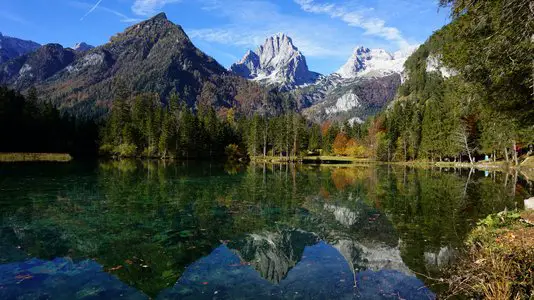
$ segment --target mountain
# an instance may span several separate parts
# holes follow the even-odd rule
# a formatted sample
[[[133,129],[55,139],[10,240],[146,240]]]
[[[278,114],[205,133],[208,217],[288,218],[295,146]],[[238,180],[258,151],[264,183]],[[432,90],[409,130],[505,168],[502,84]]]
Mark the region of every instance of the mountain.
[[[328,76],[324,76],[311,85],[299,88],[292,93],[304,115],[317,122],[322,122],[326,120],[363,123],[369,116],[375,115],[392,101],[404,77],[404,63],[415,49],[411,48],[392,54],[383,49],[371,49],[361,46],[355,48],[351,56],[343,66],[336,72]]]
[[[0,66],[0,84],[5,84],[18,90],[24,90],[47,80],[75,61],[77,54],[73,49],[65,48],[58,44],[49,44],[41,47],[35,51],[9,60]]]
[[[318,122],[329,120],[362,122],[368,117],[377,113],[394,98],[397,89],[401,82],[404,62],[412,50],[391,54],[382,49],[371,49],[363,47],[357,47],[346,63],[337,72],[327,76],[323,76],[308,69],[305,57],[293,43],[291,38],[284,34],[277,34],[266,39],[263,45],[255,51],[248,51],[240,61],[229,68],[233,73],[266,86],[275,86],[279,89],[290,93],[295,100],[297,109],[303,112],[308,118]]]
[[[251,79],[267,85],[276,85],[286,89],[290,89],[295,87],[313,83],[319,78],[320,74],[313,72],[309,70],[304,56],[293,43],[292,39],[287,35],[280,33],[266,39],[263,45],[258,47],[256,51],[248,51],[242,59],[242,60],[232,65],[230,69],[233,73],[248,79]]]
[[[41,45],[32,41],[23,40],[11,37],[5,36],[0,33],[0,64],[4,63],[10,59],[15,58],[30,52],[34,51],[40,47]]]
[[[362,76],[374,76],[378,77],[388,75],[395,73],[399,74],[403,72],[403,65],[407,58],[411,53],[410,51],[406,52],[398,51],[393,55],[383,49],[371,49],[361,46],[356,48],[351,56],[348,60],[336,73],[340,75],[343,78],[352,78]]]
[[[79,52],[85,52],[95,48],[95,47],[84,42],[83,42],[75,44],[75,45],[72,49]]]
[[[337,121],[343,122],[348,120],[352,123],[362,123],[370,116],[377,114],[393,100],[401,83],[401,75],[394,73],[389,75],[378,77],[364,77],[344,80],[336,74],[330,76],[319,84],[308,89],[295,92],[295,95],[299,102],[312,103],[311,105],[303,107],[302,112],[307,118],[316,122],[322,122],[326,120]]]
[[[175,93],[191,107],[195,107],[200,100],[220,110],[235,107],[246,113],[256,110],[274,111],[278,106],[271,103],[266,91],[256,84],[231,74],[216,61],[195,47],[181,27],[170,22],[163,12],[148,20],[132,26],[112,37],[108,43],[87,51],[77,51],[54,44],[45,46],[40,50],[0,65],[0,84],[5,84],[23,91],[33,85],[39,90],[41,98],[49,99],[59,107],[89,116],[101,113],[109,108],[117,92],[126,90],[134,95],[142,93],[157,93],[163,103],[171,93]]]

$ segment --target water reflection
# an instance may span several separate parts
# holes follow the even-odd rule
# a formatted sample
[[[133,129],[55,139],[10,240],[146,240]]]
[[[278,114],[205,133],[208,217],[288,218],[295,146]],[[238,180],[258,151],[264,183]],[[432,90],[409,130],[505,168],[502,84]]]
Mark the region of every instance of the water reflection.
[[[275,284],[267,278],[278,279],[270,277],[273,273],[262,273],[254,272],[239,256],[234,250],[225,245],[218,247],[208,256],[201,259],[189,267],[173,288],[164,291],[158,298],[165,299],[211,299],[214,295],[218,298],[288,299],[351,299],[355,298],[372,299],[394,298],[401,297],[405,299],[430,299],[434,298],[433,294],[416,278],[394,270],[387,269],[376,271],[368,270],[354,273],[347,262],[345,257],[340,254],[339,250],[323,242],[318,242],[314,245],[304,247],[300,253],[297,264]],[[281,264],[284,271],[286,264]],[[272,266],[276,268],[277,261]]]
[[[119,298],[132,299],[147,299],[146,295],[126,285],[114,276],[104,272],[99,264],[91,260],[86,260],[75,262],[68,258],[58,258],[51,261],[36,259],[31,259],[23,262],[0,265],[0,299],[115,299]]]
[[[75,264],[89,261],[102,267],[87,267],[87,273],[95,275],[93,284],[99,288],[92,296],[115,290],[103,283],[118,278],[124,285],[135,288],[136,294],[164,298],[183,297],[232,298],[263,297],[294,298],[358,298],[389,298],[394,294],[410,299],[433,297],[416,276],[420,274],[432,275],[454,259],[454,254],[477,219],[489,213],[522,205],[531,188],[518,175],[492,172],[487,177],[483,172],[455,169],[411,169],[400,167],[323,168],[287,165],[229,166],[202,164],[121,161],[87,165],[0,165],[0,268],[24,270],[19,266],[31,264],[33,258],[52,261],[62,256]],[[20,274],[6,271],[6,276],[0,277],[0,299],[23,293],[12,281]],[[31,277],[28,281],[37,293],[54,293],[54,280],[39,281]],[[73,294],[86,289],[79,280],[66,283]],[[107,274],[102,284],[96,282]]]

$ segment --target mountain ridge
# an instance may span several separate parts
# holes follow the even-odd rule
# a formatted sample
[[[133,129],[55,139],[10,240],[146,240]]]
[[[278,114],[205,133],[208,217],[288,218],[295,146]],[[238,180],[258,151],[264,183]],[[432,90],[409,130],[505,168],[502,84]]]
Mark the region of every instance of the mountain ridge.
[[[37,51],[21,56],[20,61],[11,60],[0,66],[0,84],[6,84],[23,92],[34,85],[42,96],[49,99],[58,106],[65,109],[73,109],[78,113],[93,115],[110,108],[113,101],[120,89],[131,91],[132,95],[143,93],[157,93],[162,103],[166,101],[168,96],[175,93],[191,107],[196,108],[199,102],[205,102],[219,109],[236,107],[246,113],[256,109],[270,111],[277,109],[277,104],[265,105],[271,100],[264,91],[243,79],[233,75],[211,57],[196,48],[182,28],[168,20],[163,12],[149,19],[129,27],[110,38],[109,42],[88,51],[77,51],[57,45],[53,46],[45,45],[43,49],[54,48],[56,52]],[[47,69],[46,76],[34,76],[40,61],[44,64],[56,61],[67,54],[72,58],[60,64],[53,64],[54,68]]]
[[[404,71],[404,64],[407,58],[415,51],[414,47],[409,49],[406,51],[398,51],[393,54],[383,49],[379,48],[370,49],[363,46],[357,46],[354,50],[351,56],[347,61],[335,74],[339,74],[343,78],[353,78],[361,76],[385,76],[394,73],[402,74]]]
[[[151,18],[130,26],[123,31],[112,36],[106,44],[93,48],[83,42],[72,48],[65,48],[57,44],[47,44],[37,51],[29,53],[0,65],[0,84],[6,84],[23,92],[33,86],[37,87],[42,95],[49,98],[61,108],[95,112],[108,109],[119,89],[125,88],[134,94],[145,93],[158,93],[161,102],[165,102],[168,96],[175,93],[191,107],[195,108],[202,102],[221,110],[238,107],[240,112],[270,114],[280,110],[281,105],[276,92],[289,93],[295,102],[294,108],[305,113],[311,120],[342,119],[363,120],[389,102],[398,86],[400,70],[396,69],[372,74],[377,61],[400,63],[400,59],[384,50],[358,47],[345,65],[349,65],[347,73],[339,72],[325,76],[309,70],[305,57],[288,35],[281,33],[268,37],[256,51],[249,50],[240,61],[234,64],[227,70],[214,59],[195,47],[182,27],[169,21],[165,13],[159,13]]]
[[[0,31],[0,64],[1,64],[9,60],[23,55],[33,51],[37,50],[41,45],[35,42],[29,40],[25,40],[17,38],[3,35]]]

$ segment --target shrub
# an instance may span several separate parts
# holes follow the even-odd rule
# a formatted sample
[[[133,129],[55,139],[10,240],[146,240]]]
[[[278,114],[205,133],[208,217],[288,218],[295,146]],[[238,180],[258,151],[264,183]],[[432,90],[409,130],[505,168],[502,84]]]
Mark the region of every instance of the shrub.
[[[99,149],[99,154],[105,156],[110,156],[114,154],[114,146],[110,144],[103,144]]]
[[[142,153],[141,154],[142,157],[148,157],[146,158],[155,157],[157,153],[156,148],[157,147],[151,146],[144,148]]]
[[[467,242],[468,249],[455,266],[449,272],[449,296],[461,295],[473,298],[496,299],[528,299],[534,294],[534,276],[532,267],[534,266],[534,227],[521,223],[519,212],[503,212],[489,216],[479,222],[477,227],[469,235]]]
[[[122,157],[135,157],[137,152],[137,146],[133,144],[125,143],[122,144],[116,147],[114,152],[119,156]]]
[[[237,160],[242,157],[242,155],[239,149],[238,145],[234,144],[230,144],[225,147],[225,153],[228,159],[231,160]]]

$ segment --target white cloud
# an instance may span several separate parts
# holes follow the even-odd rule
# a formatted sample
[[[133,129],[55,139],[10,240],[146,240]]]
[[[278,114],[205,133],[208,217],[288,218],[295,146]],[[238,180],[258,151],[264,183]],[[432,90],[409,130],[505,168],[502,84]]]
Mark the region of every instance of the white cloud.
[[[349,26],[361,28],[365,30],[365,34],[370,35],[377,36],[396,43],[401,48],[405,48],[409,47],[409,43],[404,38],[398,28],[386,26],[385,21],[375,17],[366,17],[363,10],[358,10],[350,9],[346,7],[330,3],[318,3],[314,0],[294,0],[304,11],[317,14],[326,14],[332,18],[339,19],[346,23]]]
[[[0,18],[6,19],[10,21],[18,23],[24,25],[29,25],[30,23],[25,19],[13,13],[8,12],[3,9],[1,9],[0,12]]]
[[[235,30],[227,28],[226,29],[220,28],[216,29],[212,28],[207,28],[205,29],[196,29],[190,30],[188,34],[192,38],[198,38],[209,42],[213,42],[221,44],[233,45],[244,46],[251,46],[256,44],[256,33],[252,33],[248,32],[239,33]]]
[[[135,1],[132,7],[132,11],[137,15],[142,16],[150,16],[156,13],[167,4],[180,2],[182,0],[135,0]]]
[[[106,12],[113,14],[118,17],[120,18],[120,22],[127,23],[134,23],[142,21],[144,19],[137,18],[133,18],[121,13],[117,11],[106,7],[101,6],[98,8]]]
[[[187,29],[188,34],[194,39],[226,45],[232,45],[247,49],[255,49],[258,45],[262,44],[267,37],[282,31],[292,37],[294,43],[306,56],[315,57],[336,57],[345,59],[351,52],[353,47],[352,43],[345,43],[346,39],[338,31],[327,24],[319,24],[311,18],[305,18],[283,13],[275,2],[260,0],[199,0],[203,3],[202,10],[211,11],[219,17],[227,17],[227,23],[213,28],[205,28]]]

